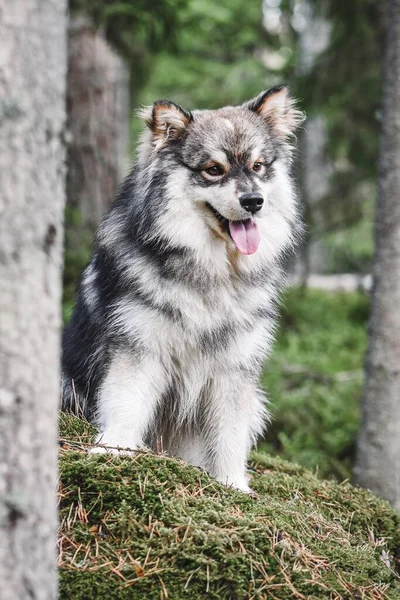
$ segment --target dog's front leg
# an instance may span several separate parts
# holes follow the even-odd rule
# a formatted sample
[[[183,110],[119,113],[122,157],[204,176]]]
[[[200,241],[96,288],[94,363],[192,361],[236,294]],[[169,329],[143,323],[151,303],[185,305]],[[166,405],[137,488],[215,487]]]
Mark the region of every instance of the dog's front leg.
[[[262,429],[265,414],[264,399],[257,390],[255,385],[246,381],[237,374],[232,374],[231,376],[225,375],[214,380],[210,388],[210,392],[206,400],[205,413],[205,447],[206,467],[211,476],[228,486],[232,486],[245,492],[250,492],[246,467],[251,445],[255,438]]]
[[[93,452],[113,451],[118,452],[118,448],[132,450],[143,447],[145,436],[153,420],[157,406],[168,384],[168,379],[161,362],[155,358],[147,356],[138,360],[126,353],[116,355],[112,361],[99,392],[96,419],[100,432],[97,441],[98,446],[94,448]]]

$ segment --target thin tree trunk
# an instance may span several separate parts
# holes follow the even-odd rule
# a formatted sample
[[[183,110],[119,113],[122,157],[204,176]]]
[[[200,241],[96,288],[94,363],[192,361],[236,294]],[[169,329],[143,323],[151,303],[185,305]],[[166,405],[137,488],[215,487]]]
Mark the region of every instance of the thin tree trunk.
[[[357,482],[390,502],[395,508],[400,509],[400,0],[390,0],[387,41],[384,69],[385,73],[383,95],[383,124],[378,177],[378,197],[375,234],[376,250],[374,265],[374,283],[372,297],[372,311],[369,335],[369,350],[366,365],[366,382],[362,407],[362,422],[360,430],[355,475]]]
[[[64,202],[64,146],[66,58],[66,0],[0,0],[0,367],[0,595],[2,600],[53,600],[57,597],[56,554],[57,413],[59,392],[61,267],[62,263],[62,217]]]
[[[82,226],[94,229],[113,201],[117,188],[127,166],[129,131],[128,73],[122,60],[107,42],[102,31],[94,28],[86,18],[78,17],[71,22],[69,30],[68,87],[68,126],[71,138],[68,153],[67,202],[80,210]]]
[[[325,119],[320,115],[308,115],[304,128],[300,135],[299,141],[300,149],[300,182],[305,218],[308,228],[305,242],[295,268],[298,278],[304,286],[307,282],[308,276],[312,273],[326,273],[327,261],[327,249],[321,239],[317,239],[314,235],[316,230],[324,227],[323,201],[329,190],[330,180],[333,170],[326,153],[327,129]],[[330,32],[331,28],[329,22],[315,11],[309,0],[303,0],[296,5],[304,19],[304,26],[299,33],[299,58],[297,71],[299,75],[303,76],[311,71],[317,58],[328,46],[330,39]]]
[[[300,135],[299,141],[301,161],[300,185],[304,209],[304,217],[309,230],[306,234],[306,240],[296,268],[300,280],[304,286],[310,274],[326,273],[328,257],[327,249],[322,239],[315,236],[315,232],[324,228],[325,220],[323,206],[323,201],[329,190],[330,180],[333,170],[326,153],[326,147],[327,133],[325,120],[320,116],[313,116],[307,119],[304,130]]]

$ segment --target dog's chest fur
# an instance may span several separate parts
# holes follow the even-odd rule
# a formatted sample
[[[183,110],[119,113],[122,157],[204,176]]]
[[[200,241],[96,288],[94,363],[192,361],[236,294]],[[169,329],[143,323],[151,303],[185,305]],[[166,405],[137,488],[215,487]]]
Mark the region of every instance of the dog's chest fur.
[[[132,367],[144,357],[154,356],[163,373],[164,389],[160,410],[154,423],[153,435],[163,439],[166,445],[177,428],[192,428],[197,423],[202,404],[209,394],[214,382],[224,376],[230,381],[250,379],[256,386],[262,365],[271,346],[275,321],[276,273],[247,275],[228,261],[210,270],[200,263],[188,270],[188,257],[171,256],[160,265],[146,259],[146,267],[142,271],[140,261],[132,264],[129,270],[131,281],[130,290],[115,302],[110,323],[112,329],[124,334],[123,348],[131,347],[126,368]],[[148,444],[154,446],[153,438]]]
[[[277,288],[265,281],[260,286],[260,280],[254,281],[235,270],[228,261],[222,274],[207,272],[208,279],[213,275],[213,281],[208,281],[200,265],[188,270],[183,258],[181,268],[175,259],[175,278],[166,278],[159,266],[150,268],[147,262],[145,271],[141,271],[139,264],[130,270],[135,274],[135,293],[129,291],[115,303],[111,319],[118,331],[122,330],[135,345],[156,354],[163,360],[182,365],[191,362],[209,361],[211,365],[219,363],[217,368],[254,368],[264,357],[270,341],[271,322],[274,318],[274,301]]]

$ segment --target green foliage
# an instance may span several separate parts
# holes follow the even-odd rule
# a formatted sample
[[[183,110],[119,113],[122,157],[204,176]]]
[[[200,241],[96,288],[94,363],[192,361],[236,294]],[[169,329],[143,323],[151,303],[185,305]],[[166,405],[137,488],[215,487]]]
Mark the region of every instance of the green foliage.
[[[72,14],[84,14],[95,26],[103,29],[108,40],[114,47],[126,60],[130,70],[131,78],[130,87],[132,104],[136,106],[137,94],[138,90],[143,86],[149,74],[154,56],[161,50],[168,50],[174,53],[177,31],[181,28],[180,15],[189,0],[68,0]]]
[[[141,104],[148,104],[158,98],[167,98],[175,101],[190,109],[199,108],[216,108],[231,104],[238,104],[257,94],[263,89],[276,82],[276,77],[268,76],[262,60],[262,52],[266,45],[268,36],[262,25],[262,6],[260,0],[249,0],[244,9],[242,0],[222,0],[217,4],[211,0],[190,0],[180,14],[180,28],[176,40],[176,51],[172,54],[164,51],[154,60],[151,74],[145,87],[139,96]],[[135,134],[138,126],[134,121]]]
[[[325,114],[329,129],[328,148],[335,159],[348,163],[345,172],[352,171],[354,186],[364,179],[375,179],[379,131],[379,115],[381,103],[381,62],[384,45],[384,33],[385,3],[378,0],[354,0],[350,3],[346,0],[311,0],[317,10],[326,16],[332,28],[329,47],[318,59],[313,70],[304,80],[299,82],[299,87],[309,107],[309,111]]]
[[[263,599],[290,600],[294,598],[335,599],[363,598],[367,600],[399,598],[400,586],[394,571],[400,543],[399,520],[388,504],[361,490],[345,484],[322,482],[302,468],[261,454],[254,455],[252,485],[258,496],[253,498],[218,484],[202,471],[165,456],[141,452],[132,457],[117,457],[86,454],[86,443],[92,432],[84,434],[85,424],[68,424],[69,417],[64,416],[61,433],[64,440],[60,458],[60,600],[128,600],[191,599],[238,600]],[[70,433],[75,430],[79,431],[75,438]]]
[[[185,5],[186,0],[135,0],[70,0],[70,9],[72,13],[84,14],[91,19],[95,26],[104,28],[106,36],[111,43],[129,60],[137,58],[142,52],[156,52],[172,42],[175,29],[177,25],[180,12]]]
[[[316,14],[321,15],[327,20],[331,28],[330,42],[326,50],[318,56],[310,72],[296,78],[297,93],[303,98],[307,116],[322,115],[327,128],[327,155],[334,165],[334,171],[329,183],[329,191],[321,206],[329,232],[351,230],[356,223],[365,221],[363,204],[369,205],[375,195],[382,95],[382,60],[385,32],[386,3],[379,0],[308,0],[313,6]],[[336,240],[334,258],[338,265],[333,270],[338,270],[341,263],[352,270],[357,269],[358,256],[354,262],[345,244],[353,232],[349,231],[349,236]],[[362,250],[361,269],[371,269],[372,239],[370,234],[367,247]],[[330,219],[329,214],[333,211],[342,217]],[[311,222],[311,235],[315,232]],[[350,260],[346,261],[346,253]]]
[[[328,273],[357,273],[366,274],[371,273],[373,257],[373,220],[364,214],[360,221],[342,231],[327,234],[324,239],[328,252],[328,263],[326,267]]]
[[[283,317],[271,359],[265,370],[263,381],[271,401],[273,420],[267,431],[264,446],[267,451],[315,470],[323,477],[333,476],[341,480],[350,477],[355,443],[359,422],[359,404],[362,390],[364,353],[366,346],[366,325],[369,307],[368,298],[361,293],[331,293],[314,290],[293,289],[286,296],[283,303]]]

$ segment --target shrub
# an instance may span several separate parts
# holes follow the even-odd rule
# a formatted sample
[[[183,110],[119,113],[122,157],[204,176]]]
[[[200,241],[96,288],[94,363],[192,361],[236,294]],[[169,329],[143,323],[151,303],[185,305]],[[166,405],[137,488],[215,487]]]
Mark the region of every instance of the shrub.
[[[282,302],[282,317],[277,339],[271,359],[267,365],[262,380],[271,402],[272,422],[267,431],[263,448],[273,454],[279,454],[283,459],[292,460],[318,472],[321,477],[332,476],[340,480],[350,477],[356,439],[359,423],[359,404],[362,391],[364,354],[366,347],[366,325],[369,309],[368,297],[362,293],[337,293],[306,289],[291,289]]]

